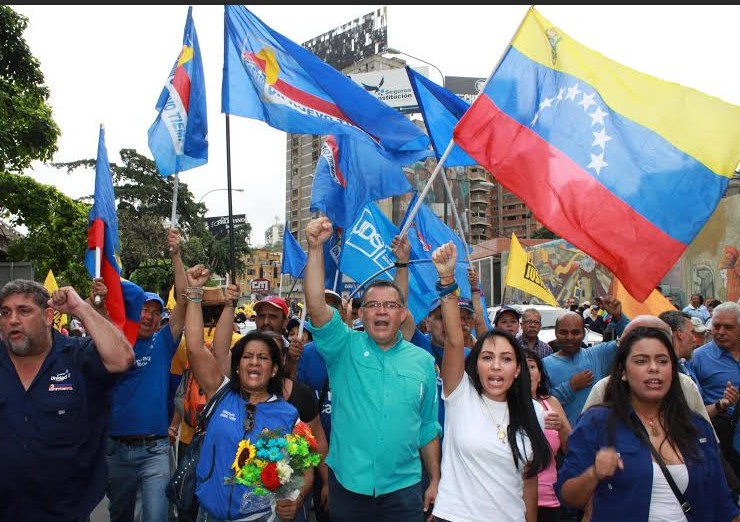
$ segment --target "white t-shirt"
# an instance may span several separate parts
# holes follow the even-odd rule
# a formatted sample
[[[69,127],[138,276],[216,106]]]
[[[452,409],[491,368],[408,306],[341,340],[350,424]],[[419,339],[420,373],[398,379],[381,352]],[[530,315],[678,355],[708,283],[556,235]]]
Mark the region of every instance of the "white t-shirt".
[[[433,511],[434,516],[456,522],[525,521],[525,507],[523,499],[523,475],[525,463],[520,462],[519,469],[515,468],[511,448],[507,437],[503,442],[497,436],[496,424],[506,417],[502,428],[508,425],[507,406],[505,402],[498,403],[480,396],[470,382],[466,373],[456,389],[446,398],[443,392],[442,397],[445,402],[445,420],[440,484]],[[528,461],[531,457],[531,444],[525,433],[520,433],[517,439],[521,452]],[[544,429],[544,410],[537,402],[533,402],[540,426]]]

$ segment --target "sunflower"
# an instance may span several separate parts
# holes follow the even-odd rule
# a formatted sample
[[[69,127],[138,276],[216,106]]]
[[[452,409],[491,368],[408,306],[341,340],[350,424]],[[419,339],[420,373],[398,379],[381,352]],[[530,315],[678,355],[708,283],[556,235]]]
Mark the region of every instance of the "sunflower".
[[[255,457],[256,451],[253,445],[251,444],[249,439],[245,440],[241,440],[239,443],[234,461],[231,467],[234,471],[237,477],[240,476],[242,468],[247,462]]]

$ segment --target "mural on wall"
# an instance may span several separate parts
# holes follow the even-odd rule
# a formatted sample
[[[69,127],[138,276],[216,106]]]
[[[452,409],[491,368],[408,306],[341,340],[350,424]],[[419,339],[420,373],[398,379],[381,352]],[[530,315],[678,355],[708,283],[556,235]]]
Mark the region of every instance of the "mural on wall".
[[[722,301],[737,301],[740,297],[740,194],[722,199],[715,212],[675,266],[665,276],[662,283],[681,293],[680,304],[693,293],[699,293],[706,298],[714,297]],[[608,293],[613,275],[607,268],[565,240],[560,239],[527,248],[541,277],[561,305],[573,296],[579,303],[587,300],[592,301],[595,296]],[[520,303],[525,300],[536,301],[520,290],[506,288],[506,303]],[[508,261],[508,252],[502,255],[502,266],[506,268]]]
[[[740,297],[740,265],[738,253],[740,249],[740,193],[726,198],[722,199],[715,212],[689,247],[683,257],[684,265],[680,271],[682,283],[689,293],[699,293],[706,298],[714,297],[722,301],[737,301]]]
[[[565,304],[568,299],[572,297],[579,302],[590,300],[595,296],[607,293],[612,279],[612,273],[605,267],[567,241],[559,239],[528,248],[527,252],[531,254],[533,262],[545,284],[561,305]],[[526,300],[534,304],[535,299],[520,290],[512,288],[507,288],[507,302],[520,303]],[[508,266],[508,252],[503,255],[502,266]]]

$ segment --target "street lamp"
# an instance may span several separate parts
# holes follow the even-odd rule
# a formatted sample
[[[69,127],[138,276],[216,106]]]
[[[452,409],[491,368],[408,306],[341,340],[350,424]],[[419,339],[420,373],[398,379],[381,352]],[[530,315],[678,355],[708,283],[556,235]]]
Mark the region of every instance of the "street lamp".
[[[435,65],[427,61],[394,48],[388,47],[384,52],[388,54],[397,55],[401,54],[426,64],[430,66],[436,70],[440,75],[442,79],[442,86],[444,87],[445,80],[445,76],[439,68]]]
[[[441,77],[442,81],[441,85],[444,87],[445,83],[445,76],[439,68],[435,65],[427,61],[422,59],[415,56],[391,47],[387,47],[384,53],[395,55],[401,54],[418,61],[426,64],[430,66],[436,70]],[[444,223],[447,224],[448,222],[448,202],[449,198],[446,189],[444,192],[443,207]],[[446,176],[446,170],[442,172]]]
[[[217,189],[212,189],[203,194],[197,203],[200,204],[205,197],[209,194],[216,191],[226,191],[230,190],[234,192],[244,192],[244,189],[240,188],[234,188],[230,189],[226,188],[215,188]]]

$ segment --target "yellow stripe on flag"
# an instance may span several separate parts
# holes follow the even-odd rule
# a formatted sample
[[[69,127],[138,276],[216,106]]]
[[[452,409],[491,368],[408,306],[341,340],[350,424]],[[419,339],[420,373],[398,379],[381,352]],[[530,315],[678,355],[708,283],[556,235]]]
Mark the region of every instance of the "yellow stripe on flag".
[[[643,303],[634,298],[624,287],[617,277],[613,277],[610,289],[610,294],[621,301],[622,311],[628,318],[632,319],[640,315],[651,315],[656,316],[665,311],[672,311],[677,309],[664,295],[656,289],[652,291]]]
[[[48,273],[44,282],[44,286],[50,294],[57,290],[59,288],[56,280],[51,269],[50,269]],[[55,311],[54,314],[54,321],[53,325],[56,330],[61,331],[63,327],[67,324],[67,315],[61,312]]]
[[[508,286],[519,289],[553,306],[558,306],[556,298],[545,285],[532,261],[531,256],[528,256],[513,232],[510,246],[507,270],[504,283]]]

